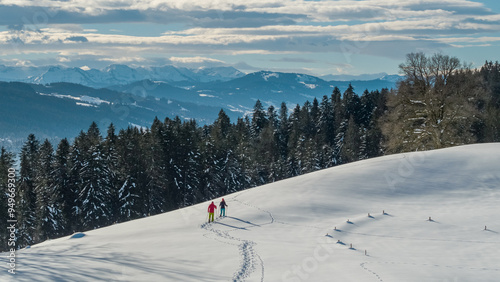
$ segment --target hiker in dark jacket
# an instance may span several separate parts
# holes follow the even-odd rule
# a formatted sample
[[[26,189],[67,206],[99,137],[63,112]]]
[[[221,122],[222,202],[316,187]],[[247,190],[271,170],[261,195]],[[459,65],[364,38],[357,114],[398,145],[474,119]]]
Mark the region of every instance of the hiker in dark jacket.
[[[225,218],[226,214],[225,207],[227,207],[228,206],[223,198],[222,197],[222,202],[221,200],[219,207],[220,205],[220,214],[221,218],[223,215]]]

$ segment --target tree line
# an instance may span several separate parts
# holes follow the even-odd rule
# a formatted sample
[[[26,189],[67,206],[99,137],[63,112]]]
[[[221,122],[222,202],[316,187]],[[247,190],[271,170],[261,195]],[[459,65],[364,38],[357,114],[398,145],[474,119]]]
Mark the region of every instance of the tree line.
[[[95,122],[86,131],[82,131],[72,142],[62,139],[55,149],[48,140],[38,140],[33,134],[29,135],[19,155],[20,166],[16,197],[16,213],[18,221],[17,246],[22,247],[49,239],[177,209],[248,188],[338,165],[391,153],[432,149],[478,142],[494,142],[500,140],[500,67],[498,63],[487,62],[481,69],[475,70],[462,65],[458,59],[438,54],[430,57],[420,53],[408,55],[405,63],[400,66],[406,78],[394,90],[365,91],[359,96],[351,86],[343,93],[336,87],[330,94],[290,109],[283,102],[278,110],[273,106],[265,108],[260,101],[256,102],[251,116],[244,116],[233,123],[222,109],[213,124],[200,126],[193,120],[183,121],[178,118],[155,119],[150,128],[131,127],[117,131],[112,124],[103,135]],[[7,211],[7,170],[14,165],[14,154],[2,149],[0,155],[1,218]],[[6,238],[5,222],[0,222],[0,237]]]

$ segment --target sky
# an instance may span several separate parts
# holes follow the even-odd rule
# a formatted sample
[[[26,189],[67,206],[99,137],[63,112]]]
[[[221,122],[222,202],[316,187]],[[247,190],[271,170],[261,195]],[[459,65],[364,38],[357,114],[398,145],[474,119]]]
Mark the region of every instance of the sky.
[[[69,67],[100,68],[113,64],[125,64],[131,66],[160,66],[170,64],[190,68],[224,66],[232,66],[244,72],[263,70],[306,73],[315,75],[342,74],[399,73],[398,65],[404,62],[406,54],[413,52],[438,53],[457,57],[465,63],[480,66],[486,61],[497,61],[500,48],[500,1],[494,0],[321,0],[234,0],[230,1],[186,0],[153,1],[131,0],[36,0],[0,0],[0,64],[14,66],[60,65]]]

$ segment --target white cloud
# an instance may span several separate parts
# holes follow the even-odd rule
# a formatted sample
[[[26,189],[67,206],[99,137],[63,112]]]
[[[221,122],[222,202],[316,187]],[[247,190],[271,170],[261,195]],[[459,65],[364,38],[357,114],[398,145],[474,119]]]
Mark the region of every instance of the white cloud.
[[[0,54],[21,59],[24,55],[45,53],[54,55],[54,60],[62,58],[68,59],[85,56],[94,57],[101,61],[147,63],[150,57],[156,56],[177,64],[226,64],[222,61],[209,58],[214,55],[239,56],[251,56],[275,54],[305,54],[317,52],[343,52],[355,50],[356,54],[367,54],[388,57],[417,50],[440,48],[444,46],[479,46],[498,41],[495,36],[485,36],[500,30],[500,15],[494,14],[481,3],[468,0],[339,0],[306,1],[288,0],[245,0],[223,1],[189,0],[122,0],[118,1],[104,0],[40,0],[36,2],[21,0],[0,0],[0,19],[0,25],[13,26],[7,31],[0,32]],[[147,36],[134,32],[128,32],[127,24],[146,23],[164,28],[164,32]],[[32,17],[37,13],[45,14],[42,23],[21,29],[18,22],[8,22],[12,18]],[[19,13],[12,16],[1,13]],[[110,29],[119,33],[109,34]],[[121,24],[118,29],[113,23]],[[172,25],[175,29],[169,30]]]
[[[440,41],[452,44],[456,42],[463,43],[488,43],[488,42],[492,43],[496,42],[500,42],[500,36],[494,37],[488,37],[485,36],[481,37],[454,37],[444,38],[440,39]]]
[[[197,56],[193,57],[171,57],[168,59],[174,63],[207,63],[205,62],[212,63],[219,63],[223,64],[224,62],[220,60],[204,57]]]
[[[118,57],[102,58],[98,59],[98,61],[102,61],[109,62],[115,64],[127,64],[144,62],[146,60],[142,57],[136,56],[135,57],[133,56],[127,57],[129,56],[120,56],[122,57]]]

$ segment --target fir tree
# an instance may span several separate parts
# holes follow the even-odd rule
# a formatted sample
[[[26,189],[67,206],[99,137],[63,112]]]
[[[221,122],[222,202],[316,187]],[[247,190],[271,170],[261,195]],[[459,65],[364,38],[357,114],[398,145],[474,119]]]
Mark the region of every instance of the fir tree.
[[[219,154],[214,143],[214,141],[210,134],[209,134],[204,137],[204,141],[201,147],[201,155],[202,179],[200,188],[200,192],[199,192],[204,199],[212,199],[220,196],[221,187],[223,187],[220,171],[222,170]]]
[[[341,127],[341,123],[342,123],[346,120],[345,113],[346,112],[341,93],[339,88],[335,86],[333,92],[332,90],[331,100],[334,116],[334,128],[337,129]],[[337,132],[336,131],[335,136],[339,133]]]
[[[288,154],[289,129],[290,129],[289,125],[288,116],[288,109],[286,103],[283,102],[281,105],[279,114],[277,130],[277,145],[279,153],[280,158],[280,162],[286,161]]]
[[[217,195],[222,195],[237,191],[240,186],[238,174],[242,173],[236,158],[235,148],[236,150],[235,144],[237,137],[233,132],[229,117],[222,111],[221,111],[218,118],[210,130],[211,130],[209,141],[213,146],[212,150],[209,154],[214,163],[214,168],[213,172],[216,173],[215,177],[211,178],[215,180],[215,187],[213,187]]]
[[[118,209],[119,213],[118,220],[123,221],[140,218],[146,216],[148,212],[146,203],[147,199],[146,197],[147,178],[145,172],[146,163],[143,157],[141,142],[141,134],[137,128],[133,127],[128,128],[120,131],[118,138],[116,149],[119,157],[117,165],[118,169],[118,181],[119,185],[118,194]]]
[[[320,137],[320,142],[327,145],[332,145],[334,141],[335,135],[334,115],[332,105],[330,101],[325,94],[322,99],[321,103],[319,107],[318,128],[318,133]]]
[[[55,156],[52,144],[46,139],[40,148],[38,161],[39,161],[36,179],[35,180],[36,185],[37,207],[37,235],[41,241],[48,238],[55,238],[63,234],[66,226],[66,219],[63,214],[64,196],[62,189],[66,188],[68,178],[65,174],[67,167],[60,167],[64,165],[61,159],[61,155]],[[67,145],[64,150],[69,151],[69,145],[63,141],[63,146]],[[63,152],[57,151],[60,154]],[[67,151],[65,157],[67,158]]]
[[[146,156],[148,160],[146,167],[146,174],[148,178],[146,190],[146,210],[149,215],[154,215],[165,211],[167,192],[166,194],[167,180],[166,176],[167,162],[165,156],[164,133],[164,124],[157,118],[155,118],[150,130],[145,135],[145,147],[150,149],[146,151]]]
[[[82,141],[80,151],[82,152],[83,162],[79,172],[80,179],[78,200],[81,205],[80,217],[82,222],[82,227],[87,230],[104,226],[108,224],[112,215],[110,205],[109,207],[112,187],[109,168],[106,165],[105,157],[103,152],[102,139],[100,132],[96,124],[92,123]]]
[[[37,222],[36,207],[35,179],[37,174],[38,152],[40,147],[39,142],[33,134],[30,134],[27,141],[22,148],[20,158],[20,177],[18,185],[17,202],[18,212],[17,210],[18,221],[17,246],[21,248],[36,243],[35,239]]]
[[[334,143],[334,147],[332,151],[331,161],[334,165],[338,165],[346,163],[347,161],[345,158],[345,152],[344,154],[346,142],[346,134],[348,127],[349,120],[344,120],[340,125],[337,131],[337,135],[336,135]]]
[[[239,118],[234,128],[233,134],[236,141],[235,149],[235,158],[237,161],[240,173],[238,176],[240,185],[237,190],[241,190],[250,187],[255,186],[252,182],[251,174],[252,168],[251,154],[250,127],[250,122],[247,116],[244,118]]]
[[[10,206],[8,200],[10,195],[8,182],[9,176],[9,169],[13,168],[14,164],[14,155],[6,150],[4,147],[1,147],[0,152],[0,216],[3,220],[0,221],[0,234],[1,238],[4,238],[0,247],[0,252],[10,249],[8,245],[8,240],[9,236],[7,228],[7,219],[9,219],[9,215],[8,211]],[[14,180],[18,180],[15,177]]]
[[[179,151],[180,142],[178,134],[181,122],[179,118],[177,117],[173,119],[166,118],[164,123],[165,127],[163,139],[164,153],[166,168],[166,197],[165,208],[167,211],[179,208],[183,200],[182,189],[182,185],[179,185],[179,180],[182,179],[182,172],[179,167],[178,164],[180,158]]]
[[[66,194],[68,201],[73,201],[70,208],[71,210],[69,215],[68,213],[69,222],[67,228],[72,231],[77,231],[82,230],[83,226],[82,221],[82,197],[80,197],[82,183],[81,172],[86,163],[87,154],[85,153],[86,149],[86,135],[82,130],[79,135],[75,139],[70,149],[69,162],[70,171],[69,172],[69,183]],[[68,206],[64,209],[68,212]]]
[[[351,115],[354,119],[354,122],[359,125],[362,121],[361,101],[359,97],[354,91],[354,89],[350,83],[349,86],[346,90],[343,95],[343,104],[345,108],[344,115],[343,119],[347,119],[347,120],[351,118]]]
[[[253,111],[251,127],[251,133],[253,138],[258,138],[259,135],[262,130],[265,126],[267,122],[266,116],[262,103],[258,100],[257,100]]]
[[[119,220],[120,216],[119,205],[119,195],[120,182],[117,175],[119,170],[118,164],[120,159],[119,153],[117,149],[118,137],[115,133],[115,127],[112,122],[107,129],[107,134],[102,144],[104,159],[104,161],[109,170],[110,174],[109,176],[111,185],[111,189],[110,194],[111,201],[109,204],[111,212],[111,215],[109,219],[111,222],[115,222]]]
[[[67,235],[72,233],[70,223],[75,220],[72,213],[75,203],[76,195],[73,193],[75,188],[71,182],[70,169],[71,171],[70,154],[71,147],[67,139],[63,139],[59,143],[56,150],[54,158],[54,167],[50,176],[53,182],[54,204],[61,212],[59,228],[59,235]]]
[[[192,205],[204,199],[197,199],[198,190],[201,185],[201,167],[200,163],[201,159],[201,154],[199,146],[201,139],[200,133],[197,125],[195,121],[191,120],[192,121],[185,122],[180,129],[179,136],[182,141],[180,149],[183,160],[180,168],[182,176],[181,188],[182,190],[182,207]]]
[[[58,232],[61,228],[59,219],[61,211],[56,203],[58,200],[59,195],[54,195],[54,183],[53,178],[49,177],[53,174],[53,159],[54,157],[52,144],[46,139],[40,147],[34,184],[35,184],[36,204],[36,232],[34,238],[35,242],[40,242],[53,237],[58,234]]]
[[[355,121],[353,116],[351,116],[347,124],[347,129],[345,133],[344,144],[340,155],[343,163],[353,162],[359,160],[359,156],[361,145],[360,128]]]
[[[220,143],[223,147],[228,146],[230,145],[226,142],[230,141],[227,136],[230,134],[231,127],[231,124],[230,119],[225,112],[221,109],[219,113],[218,117],[211,128],[211,133],[212,137],[216,143]]]

